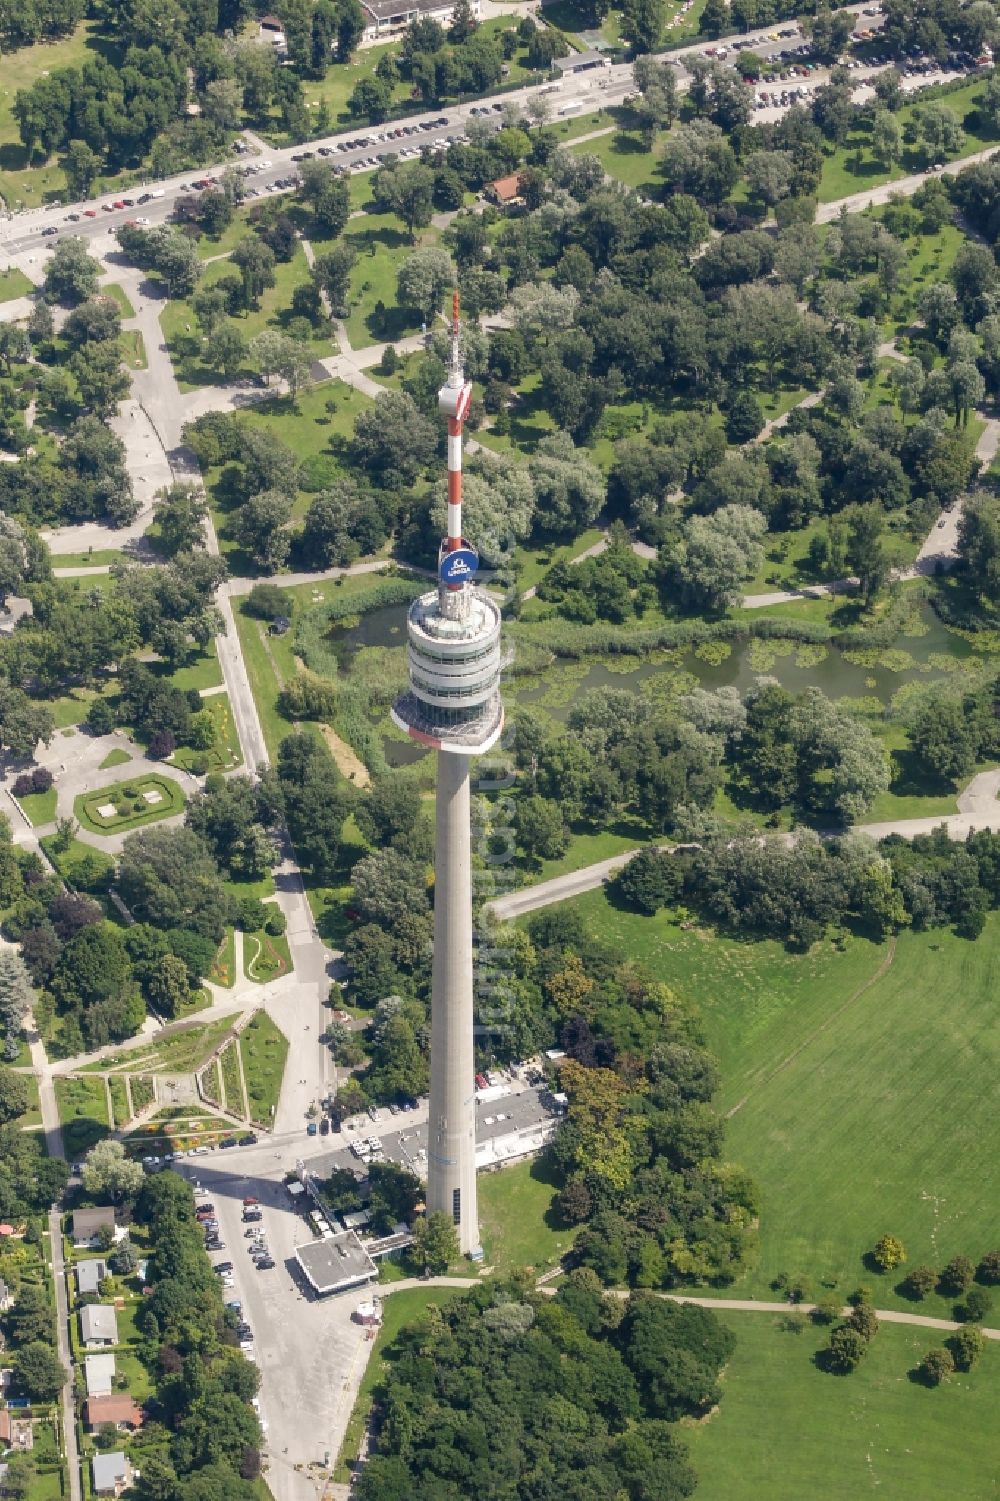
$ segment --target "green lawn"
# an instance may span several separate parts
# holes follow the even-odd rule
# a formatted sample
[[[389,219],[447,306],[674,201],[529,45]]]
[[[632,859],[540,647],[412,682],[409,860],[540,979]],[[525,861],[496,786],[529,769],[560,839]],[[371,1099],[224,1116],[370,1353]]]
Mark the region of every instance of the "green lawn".
[[[57,1076],[54,1081],[56,1098],[67,1158],[72,1160],[109,1133],[109,1123],[104,1079],[94,1078]]]
[[[74,802],[74,814],[82,827],[99,834],[123,832],[180,813],[184,807],[185,797],[179,785],[171,778],[156,774],[148,774],[91,792],[78,795]],[[115,812],[111,815],[101,810],[114,806]],[[147,793],[159,795],[156,801],[146,797]]]
[[[67,553],[52,553],[52,567],[57,571],[62,568],[79,568],[102,567],[122,560],[123,555],[121,551],[112,549],[104,550],[89,549],[83,552]]]
[[[287,938],[283,935],[273,936],[263,931],[244,934],[244,970],[247,978],[264,984],[289,972],[292,966]]]
[[[932,1331],[883,1324],[858,1369],[847,1378],[826,1374],[815,1365],[814,1355],[827,1341],[826,1332],[809,1325],[799,1334],[784,1331],[777,1317],[750,1313],[724,1316],[737,1338],[736,1350],[724,1375],[722,1404],[706,1422],[683,1425],[698,1480],[697,1501],[806,1501],[853,1501],[876,1495],[883,1501],[982,1501],[994,1493],[1000,1462],[1000,1429],[995,1420],[997,1382],[1000,1377],[1000,1348],[988,1341],[982,1359],[971,1373],[955,1375],[934,1391],[912,1381],[907,1375],[929,1349],[942,1344],[942,1336]]]
[[[169,300],[160,314],[161,327],[172,358],[181,392],[186,392],[207,384],[217,384],[220,376],[204,359],[211,346],[200,333],[189,301]],[[297,243],[290,261],[277,263],[275,267],[275,284],[262,294],[259,307],[232,320],[246,343],[266,328],[284,328],[292,317],[291,300],[296,287],[308,280],[308,269],[302,245]],[[224,258],[207,265],[200,281],[200,286],[211,286],[236,269]],[[310,352],[316,359],[333,353],[334,347],[328,335],[319,332],[310,342]],[[238,375],[242,377],[253,376],[249,360]]]
[[[556,545],[522,544],[518,546],[515,555],[515,565],[520,591],[536,586],[552,566],[560,562],[567,562],[578,556],[601,539],[602,533],[600,528],[590,528],[569,543]]]
[[[130,762],[131,758],[130,754],[124,749],[119,747],[114,747],[100,763],[101,770],[114,768],[116,766],[126,764]]]
[[[887,170],[871,155],[869,128],[851,132],[845,145],[836,149],[824,164],[818,194],[821,203],[834,201],[924,169],[923,154],[907,149],[900,163]],[[966,137],[959,151],[941,158],[946,161],[962,159],[995,144],[996,133],[982,133],[976,108],[983,91],[982,81],[975,80],[936,101],[955,113],[963,124]],[[901,106],[896,116],[904,127],[923,108],[918,102]]]
[[[42,837],[41,843],[46,854],[63,878],[75,884],[79,881],[81,866],[98,871],[110,872],[115,862],[107,855],[90,844],[74,838],[65,850],[57,850],[55,846],[56,835]]]
[[[118,1130],[125,1125],[131,1117],[125,1079],[120,1077],[115,1077],[109,1080],[109,1088],[114,1119],[114,1125]]]
[[[246,1115],[246,1102],[239,1070],[239,1062],[236,1045],[234,1041],[225,1048],[220,1056],[220,1061],[224,1093],[225,1108],[231,1113],[241,1116]]]
[[[125,290],[121,285],[114,283],[109,283],[99,287],[99,294],[111,299],[118,305],[123,319],[130,319],[135,317],[135,310]]]
[[[25,1072],[21,1076],[25,1084],[28,1095],[27,1107],[23,1113],[15,1118],[15,1124],[19,1127],[34,1127],[42,1124],[42,1119],[39,1100],[39,1089],[37,1077],[32,1073]],[[20,1056],[16,1062],[22,1062]],[[29,1062],[30,1058],[23,1060]]]
[[[649,151],[639,133],[616,129],[612,133],[571,145],[569,149],[576,154],[593,155],[599,159],[609,176],[649,195],[659,195],[663,185],[656,176],[658,159],[662,152],[664,136]],[[601,129],[601,125],[593,124],[592,129]]]
[[[29,166],[13,112],[14,100],[18,90],[28,88],[42,76],[59,68],[79,65],[98,54],[116,62],[118,56],[112,45],[100,37],[100,23],[85,20],[71,36],[53,43],[42,43],[4,55],[0,72],[0,195],[11,209],[33,206],[63,194],[66,188],[65,174],[54,156],[44,166]]]
[[[209,712],[214,722],[215,738],[209,751],[200,751],[190,747],[178,747],[173,754],[172,763],[191,772],[207,756],[209,772],[229,771],[242,763],[242,754],[228,694],[222,693],[211,695],[203,699],[203,709]]]
[[[85,1067],[84,1072],[105,1071],[134,1072],[146,1074],[161,1072],[183,1073],[193,1071],[217,1048],[231,1028],[231,1019],[222,1019],[189,1025],[158,1034],[154,1040],[106,1057]],[[135,1085],[133,1081],[133,1100],[138,1110],[141,1104],[135,1095]]]
[[[11,267],[0,270],[0,303],[20,298],[29,294],[33,289],[33,284],[25,274],[19,268]],[[0,95],[6,95],[7,90],[0,90]]]
[[[27,794],[19,799],[20,804],[33,827],[37,827],[54,822],[56,815],[57,789],[53,786],[44,792]]]
[[[163,676],[168,677],[172,685],[185,692],[192,690],[198,691],[219,686],[223,683],[223,676],[213,641],[190,662],[171,670],[166,663],[153,664],[155,669]]]
[[[396,303],[396,280],[399,267],[417,249],[437,245],[441,236],[433,226],[420,231],[412,243],[402,221],[392,213],[366,213],[363,217],[351,220],[343,238],[353,244],[359,257],[350,275],[350,314],[346,322],[350,342],[355,349],[395,339],[420,331],[421,319]]]
[[[288,1051],[288,1041],[284,1034],[264,1011],[258,1011],[240,1033],[239,1038],[251,1120],[267,1126],[271,1123],[278,1099]]]
[[[616,910],[597,891],[575,901],[591,933],[652,968],[664,981],[700,1006],[709,1044],[721,1061],[722,1084],[717,1104],[730,1115],[725,1155],[749,1170],[761,1187],[760,1264],[736,1288],[761,1295],[779,1271],[833,1281],[846,1293],[868,1275],[861,1258],[885,1230],[901,1236],[912,1261],[941,1265],[959,1251],[977,1258],[1000,1241],[1000,1205],[995,1190],[1000,1130],[993,1105],[993,1085],[1000,1059],[994,1000],[1000,976],[1000,915],[991,915],[978,942],[961,941],[945,930],[901,935],[895,950],[853,938],[842,953],[827,943],[801,957],[773,943],[736,943],[699,929],[683,931],[665,914],[649,919]],[[893,1290],[894,1277],[876,1278],[876,1303],[909,1307]],[[932,1294],[922,1311],[947,1316],[950,1305]]]
[[[372,1405],[374,1391],[382,1378],[385,1367],[384,1351],[404,1326],[416,1322],[430,1305],[442,1305],[461,1295],[460,1290],[441,1287],[405,1290],[386,1297],[384,1287],[383,1322],[362,1377],[354,1407],[348,1422],[333,1478],[344,1484],[351,1479],[351,1464],[356,1457]]]
[[[528,1266],[540,1272],[557,1264],[572,1244],[577,1229],[557,1227],[552,1212],[552,1203],[558,1187],[541,1161],[528,1161],[493,1172],[479,1174],[478,1182],[480,1229],[486,1263],[501,1271]]]

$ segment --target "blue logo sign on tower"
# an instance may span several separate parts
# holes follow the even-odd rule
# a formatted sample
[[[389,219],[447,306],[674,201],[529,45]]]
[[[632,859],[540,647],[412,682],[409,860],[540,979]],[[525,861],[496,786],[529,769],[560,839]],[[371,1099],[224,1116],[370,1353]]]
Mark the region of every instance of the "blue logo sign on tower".
[[[446,554],[440,561],[439,572],[441,581],[447,584],[461,583],[471,580],[477,572],[479,559],[477,553],[470,548],[460,548]]]

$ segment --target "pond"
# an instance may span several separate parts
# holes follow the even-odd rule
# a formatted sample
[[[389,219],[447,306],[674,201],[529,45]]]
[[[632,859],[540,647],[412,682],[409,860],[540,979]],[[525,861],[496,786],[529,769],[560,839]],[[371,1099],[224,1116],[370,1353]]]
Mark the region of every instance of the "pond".
[[[656,700],[666,700],[699,684],[710,690],[731,685],[744,695],[761,676],[770,676],[793,693],[815,685],[832,698],[862,701],[868,710],[887,705],[904,686],[974,674],[983,660],[963,637],[948,629],[925,602],[912,615],[890,648],[845,650],[832,645],[801,644],[785,639],[750,639],[661,652],[648,659],[624,657],[559,661],[540,675],[508,676],[502,688],[507,702],[532,706],[561,721],[584,692],[601,687],[632,689]],[[354,654],[363,646],[402,647],[405,641],[406,607],[390,606],[370,612],[352,627],[335,626],[328,638],[343,669],[349,669]],[[387,760],[392,767],[413,764],[425,753],[421,748],[387,735],[382,738]],[[372,719],[377,727],[384,723],[381,714]]]

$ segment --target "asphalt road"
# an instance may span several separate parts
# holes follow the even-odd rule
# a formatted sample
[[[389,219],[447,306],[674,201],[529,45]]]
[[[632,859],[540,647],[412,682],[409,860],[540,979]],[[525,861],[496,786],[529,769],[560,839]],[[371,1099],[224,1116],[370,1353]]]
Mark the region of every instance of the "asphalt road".
[[[432,144],[448,135],[463,135],[473,112],[495,107],[493,123],[498,130],[502,123],[499,111],[505,103],[522,103],[544,90],[556,122],[566,107],[580,103],[584,114],[621,101],[634,90],[631,63],[564,77],[557,86],[544,85],[493,95],[437,110],[404,117],[375,126],[358,125],[302,145],[247,154],[201,169],[74,203],[21,212],[0,223],[0,246],[13,255],[30,255],[48,247],[57,237],[43,233],[48,228],[98,241],[129,220],[142,216],[154,225],[168,220],[178,198],[190,192],[192,180],[219,173],[227,167],[253,164],[259,169],[247,184],[263,194],[275,191],[275,183],[296,171],[293,157],[328,146],[334,151],[329,160],[354,169],[376,153]],[[665,55],[682,66],[685,58],[706,53],[708,49],[751,50],[766,60],[804,41],[796,21],[788,21],[775,26],[783,35],[757,32],[712,40],[707,38]],[[448,123],[396,141],[374,139],[402,124],[420,126],[443,119]],[[135,199],[147,191],[162,195],[145,204],[109,211],[108,205],[124,196]],[[362,148],[336,150],[339,145],[366,137],[370,144]],[[756,112],[755,119],[768,119],[783,112],[779,109]],[[821,82],[826,75],[817,70],[808,81],[812,87]],[[867,25],[876,30],[882,23],[880,17],[867,17]],[[684,91],[689,81],[682,68],[678,86]],[[867,6],[856,4],[846,8],[860,16]],[[873,69],[857,73],[859,83]],[[70,212],[82,216],[70,222]]]

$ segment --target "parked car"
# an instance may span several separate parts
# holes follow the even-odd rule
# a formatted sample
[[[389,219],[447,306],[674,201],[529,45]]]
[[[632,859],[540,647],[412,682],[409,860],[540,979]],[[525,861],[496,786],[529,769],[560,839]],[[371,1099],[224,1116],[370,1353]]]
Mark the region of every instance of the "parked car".
[[[263,1270],[272,1269],[276,1266],[274,1260],[268,1257],[257,1261],[257,1270]]]
[[[259,1199],[254,1196],[250,1195],[244,1197],[242,1201],[244,1208],[259,1206]]]
[[[307,1126],[307,1134],[311,1137],[316,1136],[318,1132],[318,1124],[314,1121],[310,1121]]]

